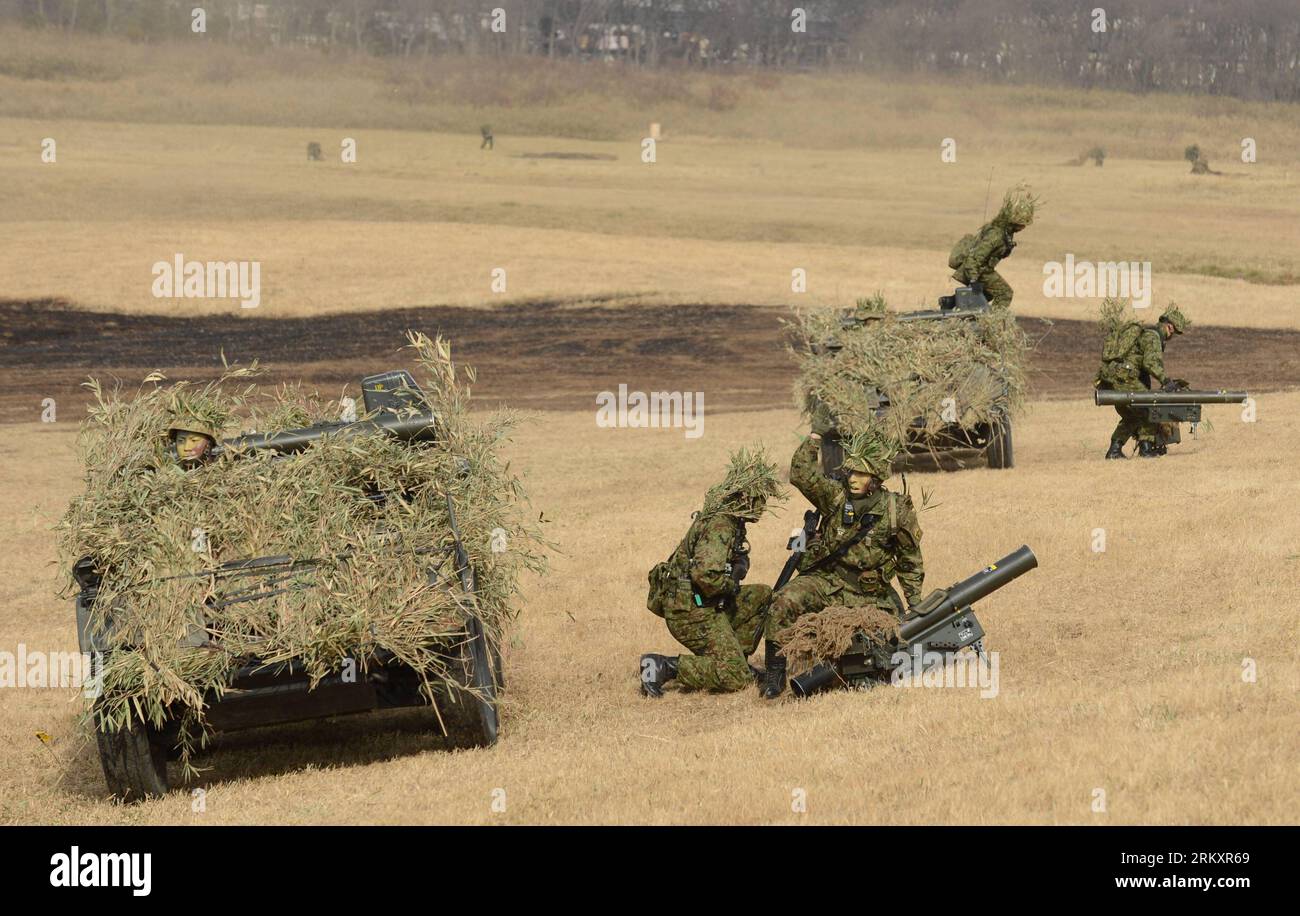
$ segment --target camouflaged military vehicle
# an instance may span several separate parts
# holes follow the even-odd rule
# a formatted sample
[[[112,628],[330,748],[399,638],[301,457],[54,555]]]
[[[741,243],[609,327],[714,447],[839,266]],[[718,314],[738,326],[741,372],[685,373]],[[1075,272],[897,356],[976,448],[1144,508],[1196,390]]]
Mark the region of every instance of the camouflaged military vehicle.
[[[201,700],[210,731],[223,732],[389,708],[431,706],[420,671],[390,651],[379,651],[365,658],[352,659],[316,682],[298,658],[268,660],[252,654],[240,658],[220,689],[207,692]],[[498,735],[497,695],[503,684],[500,651],[478,611],[475,574],[456,523],[456,509],[446,495],[449,536],[414,551],[427,558],[428,594],[451,592],[464,623],[451,638],[443,634],[428,645],[450,677],[439,680],[436,690],[438,713],[430,712],[430,731],[446,735],[455,746],[493,745]],[[197,574],[171,576],[174,581],[190,580],[204,595],[201,614],[191,619],[187,631],[173,637],[183,646],[220,653],[217,622],[235,606],[269,604],[284,594],[338,585],[320,582],[321,575],[384,574],[382,570],[356,568],[356,560],[342,554],[323,564],[319,559],[276,555],[244,558]],[[437,438],[439,421],[410,374],[403,370],[366,377],[361,381],[366,411],[363,419],[222,440],[216,450],[234,456],[273,452],[273,461],[308,448],[323,437],[388,436],[416,448]],[[168,790],[167,760],[178,756],[179,717],[168,717],[160,727],[137,715],[111,728],[95,714],[105,703],[101,696],[92,711],[99,752],[109,789],[117,797],[132,800],[162,795]],[[74,564],[76,620],[81,651],[91,656],[101,673],[114,653],[148,651],[112,637],[117,612],[95,606],[106,573],[88,556]],[[381,490],[365,493],[365,498],[379,505],[399,495]]]
[[[1014,463],[1011,413],[1017,397],[1021,343],[1014,319],[1002,312],[993,311],[981,288],[977,285],[957,288],[952,295],[940,297],[938,309],[897,313],[880,310],[851,312],[840,317],[839,328],[810,347],[803,365],[800,383],[809,415],[825,410],[832,427],[822,435],[822,469],[835,475],[844,456],[833,402],[860,415],[868,412],[903,445],[894,467],[898,470],[927,463],[949,470],[984,464],[993,469],[1009,469]]]

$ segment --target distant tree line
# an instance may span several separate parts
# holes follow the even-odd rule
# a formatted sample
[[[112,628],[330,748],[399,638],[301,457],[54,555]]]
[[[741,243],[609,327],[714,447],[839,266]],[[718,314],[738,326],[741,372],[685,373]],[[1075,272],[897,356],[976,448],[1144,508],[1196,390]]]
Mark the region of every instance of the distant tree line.
[[[345,48],[377,55],[525,55],[619,61],[642,67],[681,66],[704,68],[850,68],[879,71],[969,74],[994,81],[1218,94],[1261,99],[1300,100],[1300,11],[1292,0],[803,0],[294,0],[0,0],[0,20],[37,28],[116,35],[142,41],[193,35],[193,9],[206,12],[205,40],[247,45]]]

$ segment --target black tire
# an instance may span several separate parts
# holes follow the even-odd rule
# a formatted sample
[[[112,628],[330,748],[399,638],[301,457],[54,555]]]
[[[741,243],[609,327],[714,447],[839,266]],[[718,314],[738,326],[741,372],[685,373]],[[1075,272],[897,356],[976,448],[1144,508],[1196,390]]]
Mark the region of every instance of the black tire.
[[[1008,469],[1014,467],[1013,433],[1010,418],[1005,415],[998,415],[991,423],[991,440],[986,452],[987,466],[992,469]]]
[[[107,731],[100,725],[99,716],[94,714],[94,724],[100,757],[108,788],[112,795],[125,801],[132,802],[164,796],[170,789],[166,767],[166,743],[154,728],[133,719],[129,727],[116,731]]]
[[[497,706],[497,675],[493,660],[493,650],[478,618],[470,616],[467,623],[468,638],[461,644],[458,662],[460,686],[452,688],[452,693],[443,697],[439,711],[451,742],[458,747],[487,747],[495,744],[499,734],[499,716]]]

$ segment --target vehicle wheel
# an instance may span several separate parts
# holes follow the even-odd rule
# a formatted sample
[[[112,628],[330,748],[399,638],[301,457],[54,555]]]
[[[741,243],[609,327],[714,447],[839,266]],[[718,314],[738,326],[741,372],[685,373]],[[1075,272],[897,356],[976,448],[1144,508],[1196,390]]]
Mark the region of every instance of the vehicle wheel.
[[[134,719],[127,728],[116,731],[109,731],[102,727],[95,712],[94,725],[102,765],[109,790],[116,797],[132,802],[163,796],[170,790],[166,768],[166,743],[155,729]]]
[[[497,706],[497,677],[493,663],[493,650],[478,617],[470,616],[467,623],[468,638],[461,644],[459,661],[461,689],[452,688],[452,694],[444,696],[439,711],[448,731],[448,738],[458,747],[487,747],[496,743],[499,730],[499,718]]]
[[[1014,467],[1013,438],[1011,420],[1004,414],[999,414],[992,420],[991,440],[986,452],[987,466],[992,469],[1008,469]]]

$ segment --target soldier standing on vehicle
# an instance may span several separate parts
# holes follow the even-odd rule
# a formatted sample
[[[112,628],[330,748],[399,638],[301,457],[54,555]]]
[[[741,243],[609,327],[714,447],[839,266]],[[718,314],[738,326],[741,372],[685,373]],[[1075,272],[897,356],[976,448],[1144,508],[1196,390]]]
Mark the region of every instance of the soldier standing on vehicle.
[[[1016,244],[1014,235],[1032,223],[1039,200],[1030,193],[1027,185],[1021,183],[1007,192],[999,212],[976,233],[965,236],[955,244],[950,254],[949,267],[954,269],[953,278],[963,285],[981,284],[986,297],[994,308],[1009,308],[1014,294],[1012,288],[995,269],[999,262],[1010,255]]]
[[[779,647],[779,634],[801,615],[818,612],[831,605],[854,607],[872,604],[902,619],[905,609],[891,583],[895,578],[902,588],[908,610],[920,601],[924,572],[919,521],[909,495],[884,489],[898,447],[875,432],[863,431],[844,442],[843,482],[823,474],[818,465],[819,435],[814,432],[801,443],[792,459],[790,480],[821,514],[817,534],[798,563],[799,574],[773,596],[765,628],[765,672],[762,690],[764,698],[775,699],[785,690],[786,660]]]
[[[1166,386],[1169,382],[1163,363],[1163,354],[1166,344],[1173,336],[1183,334],[1191,323],[1176,306],[1171,305],[1160,317],[1156,327],[1144,327],[1136,321],[1121,323],[1109,333],[1103,346],[1102,363],[1095,380],[1095,386],[1102,390],[1139,391],[1151,389],[1153,381]],[[1120,418],[1113,432],[1105,459],[1124,459],[1123,447],[1131,437],[1138,440],[1137,456],[1145,458],[1158,457],[1166,453],[1165,445],[1159,444],[1159,424],[1147,422],[1145,411],[1140,408],[1115,405]]]
[[[667,560],[654,566],[649,575],[648,609],[664,619],[672,636],[693,654],[677,656],[646,654],[640,660],[641,693],[648,697],[661,697],[665,682],[675,679],[682,688],[731,692],[742,689],[754,681],[747,660],[772,591],[767,585],[740,585],[750,569],[745,525],[760,520],[769,500],[785,498],[775,468],[760,450],[742,449],[733,454],[724,482],[710,490],[683,539]]]

